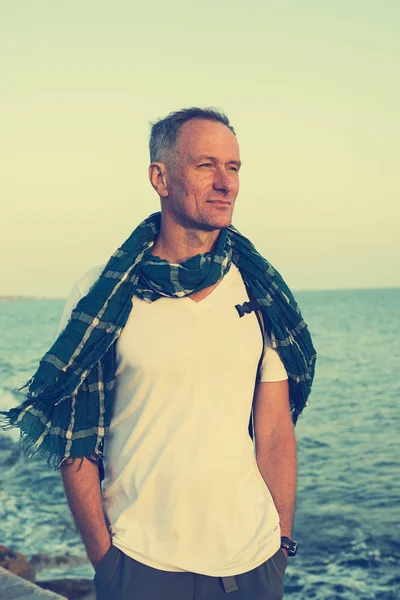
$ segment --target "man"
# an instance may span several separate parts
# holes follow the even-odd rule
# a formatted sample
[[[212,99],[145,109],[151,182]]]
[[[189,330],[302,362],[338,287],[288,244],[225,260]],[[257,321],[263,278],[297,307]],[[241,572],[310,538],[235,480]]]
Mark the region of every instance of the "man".
[[[149,180],[160,198],[161,211],[142,223],[105,266],[88,271],[74,287],[64,311],[57,340],[31,381],[27,402],[8,421],[26,431],[37,451],[44,446],[60,468],[68,502],[95,571],[96,598],[147,600],[216,600],[230,593],[239,600],[280,599],[283,595],[283,584],[288,552],[295,554],[296,544],[291,540],[296,486],[296,448],[293,424],[305,403],[314,374],[315,354],[308,331],[293,298],[281,277],[230,224],[239,188],[240,153],[236,135],[226,116],[214,110],[193,108],[178,111],[153,125],[151,134]],[[98,465],[104,453],[105,479],[101,490]],[[31,422],[36,418],[42,429],[33,436]],[[254,428],[256,459],[248,428]]]

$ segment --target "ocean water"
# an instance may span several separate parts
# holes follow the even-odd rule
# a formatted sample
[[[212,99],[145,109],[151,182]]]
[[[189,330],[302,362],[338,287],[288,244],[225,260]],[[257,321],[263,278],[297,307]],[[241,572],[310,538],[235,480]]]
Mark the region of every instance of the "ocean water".
[[[313,390],[307,407],[296,425],[299,470],[294,535],[300,545],[297,556],[290,559],[286,574],[285,599],[352,600],[389,600],[400,599],[400,552],[399,509],[400,503],[399,442],[400,289],[304,292],[295,294],[309,325],[319,356]],[[58,473],[49,469],[43,460],[27,460],[22,456],[18,441],[18,429],[6,432],[0,431],[0,542],[30,557],[38,552],[62,559],[48,561],[38,578],[61,577],[93,577],[93,569],[86,559],[83,545],[72,521]],[[15,390],[26,382],[37,368],[38,360],[54,339],[64,302],[56,300],[0,302],[0,408],[4,410],[18,403],[21,398]]]

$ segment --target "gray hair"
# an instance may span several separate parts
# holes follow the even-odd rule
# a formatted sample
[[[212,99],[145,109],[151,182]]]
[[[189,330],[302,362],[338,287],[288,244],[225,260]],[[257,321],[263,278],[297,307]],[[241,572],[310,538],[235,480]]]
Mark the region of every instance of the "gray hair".
[[[191,107],[170,113],[164,118],[151,123],[151,130],[149,146],[150,150],[150,162],[160,162],[171,163],[173,151],[175,147],[178,136],[183,124],[192,119],[199,119],[215,121],[221,123],[230,129],[236,137],[235,129],[230,125],[228,117],[221,111],[212,107],[206,108]]]

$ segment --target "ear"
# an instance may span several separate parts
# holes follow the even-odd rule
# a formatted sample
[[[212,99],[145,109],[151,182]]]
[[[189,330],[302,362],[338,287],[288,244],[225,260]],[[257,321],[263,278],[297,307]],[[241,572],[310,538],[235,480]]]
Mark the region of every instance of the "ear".
[[[152,186],[160,197],[164,198],[168,196],[168,194],[166,168],[165,164],[160,162],[152,162],[149,167],[149,179]]]

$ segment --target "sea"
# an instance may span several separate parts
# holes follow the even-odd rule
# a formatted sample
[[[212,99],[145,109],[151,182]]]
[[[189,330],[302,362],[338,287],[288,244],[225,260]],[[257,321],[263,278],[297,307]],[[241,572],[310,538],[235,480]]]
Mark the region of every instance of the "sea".
[[[352,600],[400,600],[400,527],[399,413],[400,401],[400,288],[378,289],[299,292],[295,295],[310,329],[318,355],[316,375],[308,405],[295,426],[298,445],[298,487],[293,537],[298,541],[298,554],[289,560],[285,581],[285,599]],[[50,469],[44,460],[27,460],[20,450],[18,430],[0,431],[0,543],[30,557],[41,553],[42,563],[38,579],[70,577],[92,578],[94,574],[66,503],[59,473]],[[63,300],[11,300],[0,302],[0,410],[8,409],[21,401],[23,396],[17,391],[37,369],[38,361],[54,340],[64,304]]]

